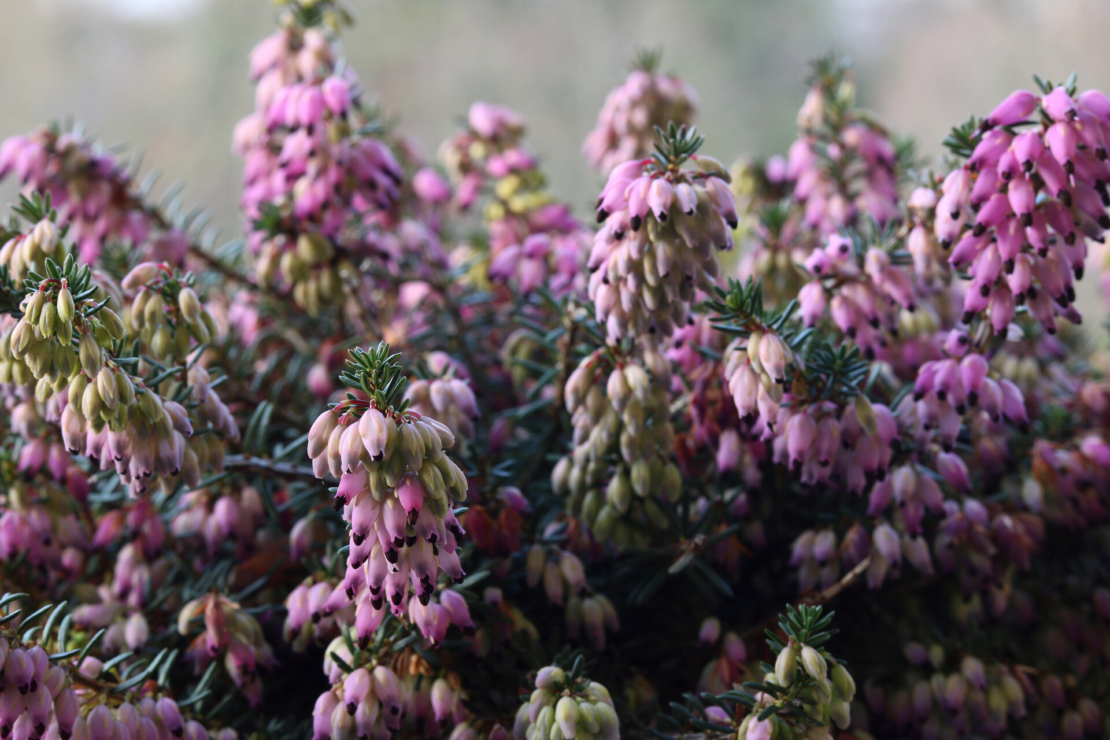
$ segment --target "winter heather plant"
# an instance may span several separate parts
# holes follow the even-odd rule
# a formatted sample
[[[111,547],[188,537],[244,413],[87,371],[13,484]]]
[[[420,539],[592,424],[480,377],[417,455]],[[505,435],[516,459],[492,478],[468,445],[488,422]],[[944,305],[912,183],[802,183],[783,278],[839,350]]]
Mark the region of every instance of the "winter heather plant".
[[[277,30],[250,55],[255,104],[233,133],[243,163],[243,238],[220,247],[202,209],[188,210],[176,189],[154,198],[155,177],[73,129],[52,125],[2,143],[0,173],[24,188],[0,235],[0,389],[7,412],[0,471],[0,740],[382,740],[423,737],[456,740],[820,740],[832,738],[1098,738],[1110,733],[1110,365],[1101,328],[1080,328],[1077,289],[1110,225],[1110,97],[1041,79],[951,130],[944,159],[928,164],[855,103],[850,70],[830,57],[815,62],[789,153],[724,167],[692,125],[696,93],[649,54],[608,98],[582,152],[599,173],[595,226],[550,192],[517,112],[479,101],[431,163],[402,132],[384,124],[337,45],[348,15],[335,0],[284,0]]]

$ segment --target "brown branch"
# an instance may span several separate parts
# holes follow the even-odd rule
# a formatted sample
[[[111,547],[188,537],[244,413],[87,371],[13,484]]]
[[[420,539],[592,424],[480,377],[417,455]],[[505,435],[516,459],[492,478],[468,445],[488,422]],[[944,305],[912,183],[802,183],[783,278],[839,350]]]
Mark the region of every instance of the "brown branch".
[[[73,682],[82,686],[96,691],[99,693],[108,694],[112,687],[100,681],[84,676],[75,666],[75,670],[70,671],[70,678]]]
[[[248,277],[215,256],[210,254],[188,236],[183,229],[179,229],[166,215],[160,208],[153,204],[148,204],[143,200],[135,197],[138,207],[146,211],[160,229],[167,231],[175,230],[180,231],[188,240],[188,252],[212,269],[231,280],[255,290],[263,292],[268,292]]]
[[[826,589],[810,597],[801,599],[800,602],[810,605],[817,605],[826,603],[835,597],[843,590],[853,584],[867,569],[870,565],[872,556],[868,555],[850,571],[837,582]]]
[[[868,555],[838,581],[826,589],[814,594],[808,594],[798,599],[797,604],[817,605],[824,604],[836,597],[839,593],[853,584],[867,569],[871,562],[871,556]],[[778,613],[762,620],[742,633],[741,638],[748,638],[762,635],[765,629],[774,627],[778,621]]]
[[[259,285],[249,277],[227,264],[222,260],[206,251],[198,245],[190,242],[189,247],[189,254],[205,264],[212,269],[230,280],[245,286],[252,290],[263,292],[270,292]]]
[[[317,479],[311,467],[277,462],[264,458],[247,455],[234,455],[224,458],[224,468],[241,471],[288,480],[302,480],[315,482]]]

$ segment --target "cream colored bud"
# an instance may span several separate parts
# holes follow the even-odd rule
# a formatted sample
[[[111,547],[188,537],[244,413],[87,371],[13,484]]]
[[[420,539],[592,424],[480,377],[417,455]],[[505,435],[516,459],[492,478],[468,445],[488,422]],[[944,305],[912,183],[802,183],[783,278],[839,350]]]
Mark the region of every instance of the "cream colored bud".
[[[27,303],[27,307],[25,313],[28,321],[32,323],[37,323],[43,307],[46,303],[46,292],[40,289],[36,291]]]
[[[850,716],[850,706],[846,701],[839,699],[833,699],[829,704],[828,708],[830,716],[836,724],[842,730],[846,730],[851,721]]]
[[[153,328],[159,326],[162,322],[164,318],[164,300],[160,293],[153,293],[143,308],[143,322],[144,326]]]
[[[573,467],[570,457],[562,457],[552,470],[552,490],[554,490],[556,496],[565,496],[568,492],[571,481],[571,470]]]
[[[58,228],[51,220],[43,219],[36,224],[31,234],[32,240],[36,247],[44,253],[50,255],[54,254],[58,241]]]
[[[58,318],[65,322],[70,322],[74,318],[75,308],[71,292],[65,285],[60,290],[58,295],[57,302]]]
[[[92,421],[99,418],[100,412],[103,407],[103,403],[100,397],[97,383],[91,382],[87,384],[82,395],[81,408],[82,415],[88,420]]]
[[[197,296],[191,287],[183,287],[178,294],[178,307],[185,321],[191,324],[196,323],[200,320],[201,305]]]
[[[115,410],[119,404],[119,400],[118,387],[115,380],[113,371],[109,367],[105,366],[100,371],[97,376],[96,381],[97,389],[101,399],[106,407],[111,410]]]
[[[291,250],[287,250],[282,253],[279,261],[280,269],[285,280],[289,283],[301,283],[309,277],[310,273],[309,268],[296,252]]]
[[[624,373],[619,369],[614,369],[610,374],[607,383],[607,394],[610,400],[611,405],[619,411],[624,411],[628,403],[631,391]]]
[[[43,337],[48,338],[53,336],[58,315],[56,306],[52,303],[46,303],[43,307],[38,320],[37,326]]]
[[[187,324],[188,330],[200,345],[210,342],[211,336],[205,324],[200,321]]]
[[[760,358],[759,348],[763,337],[763,332],[756,330],[751,333],[747,341],[746,348],[748,359],[751,364],[753,370],[758,374],[763,374],[763,367]]]
[[[807,645],[802,647],[801,654],[802,663],[807,673],[812,677],[816,679],[825,678],[827,674],[827,663],[817,650]]]
[[[145,309],[153,294],[153,293],[145,288],[140,288],[132,302],[130,308],[130,320],[131,328],[135,331],[139,331],[143,329],[145,325]]]
[[[606,491],[606,502],[618,513],[622,515],[626,513],[631,503],[633,491],[633,486],[622,470],[613,476],[608,485]]]
[[[854,696],[856,691],[856,686],[853,678],[843,665],[834,661],[830,673],[833,684],[843,699],[850,702]]]
[[[681,495],[682,485],[681,474],[677,466],[669,462],[664,466],[663,473],[662,492],[665,499],[672,503],[676,502]]]
[[[792,645],[787,645],[779,654],[776,660],[775,667],[775,672],[778,685],[785,688],[790,686],[793,681],[797,665],[797,649]]]
[[[78,351],[80,363],[86,374],[91,378],[96,376],[100,371],[103,365],[103,350],[91,334],[84,334],[79,338]]]
[[[119,403],[125,406],[129,406],[133,404],[135,397],[135,389],[133,384],[126,372],[120,372],[114,373],[118,393]]]
[[[643,459],[638,459],[632,464],[630,478],[632,488],[638,496],[642,498],[647,496],[650,492],[652,488],[652,480],[650,467],[650,463]]]
[[[562,732],[563,736],[568,740],[575,740],[576,734],[576,728],[578,721],[578,712],[577,703],[574,698],[567,696],[563,696],[558,701],[555,714],[557,723]]]
[[[629,387],[636,398],[643,402],[647,402],[651,394],[651,387],[649,379],[643,368],[635,364],[630,364],[623,369],[625,378]]]
[[[165,357],[169,355],[174,346],[173,337],[167,325],[161,325],[154,333],[150,343],[153,352],[156,357]]]
[[[96,315],[111,337],[113,339],[118,341],[124,337],[126,332],[123,323],[118,315],[109,308],[105,307],[99,310]]]
[[[201,321],[208,330],[210,337],[216,337],[220,335],[219,327],[215,319],[211,313],[206,307],[202,307],[200,314]]]

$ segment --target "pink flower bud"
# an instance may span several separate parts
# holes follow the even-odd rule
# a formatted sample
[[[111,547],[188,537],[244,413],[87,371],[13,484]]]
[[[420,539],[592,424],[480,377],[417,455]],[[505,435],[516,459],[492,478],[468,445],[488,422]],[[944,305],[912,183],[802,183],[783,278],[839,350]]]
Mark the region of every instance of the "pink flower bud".
[[[25,694],[29,691],[35,670],[31,658],[24,650],[17,648],[9,651],[3,670],[5,681],[16,687],[20,694]]]
[[[1070,123],[1058,122],[1049,127],[1045,135],[1045,144],[1057,162],[1066,168],[1071,165],[1076,156],[1077,136],[1075,129]]]
[[[87,717],[87,722],[90,740],[110,740],[112,725],[113,720],[112,713],[109,707],[105,705],[96,705],[89,713]]]
[[[321,86],[322,98],[328,109],[337,116],[342,115],[346,112],[350,104],[350,87],[346,80],[333,76],[325,79]]]
[[[331,736],[331,717],[335,708],[340,705],[338,697],[330,689],[319,696],[315,704],[313,715],[313,740],[325,740]]]
[[[1052,92],[1042,98],[1041,105],[1045,112],[1055,121],[1063,121],[1075,118],[1076,114],[1075,102],[1063,86],[1057,86]]]
[[[156,701],[155,712],[157,718],[165,728],[169,730],[172,735],[179,737],[183,736],[184,723],[176,702],[172,698],[165,697]]]
[[[963,460],[956,453],[941,452],[936,455],[938,471],[947,483],[962,492],[970,492],[971,486],[967,467]]]
[[[714,617],[708,617],[703,621],[699,631],[699,641],[704,645],[711,645],[715,643],[719,637],[721,628],[720,621]]]
[[[741,444],[739,434],[732,428],[723,430],[718,441],[718,447],[716,455],[716,461],[718,472],[723,472],[734,469],[739,465],[741,454]]]
[[[1015,314],[1015,303],[1013,294],[1007,284],[998,284],[991,292],[988,308],[990,312],[990,320],[996,335],[1000,336],[1005,334]]]
[[[1010,380],[1003,379],[999,381],[1003,398],[1002,413],[1014,423],[1024,426],[1028,424],[1028,417],[1026,412],[1024,398],[1020,389]]]
[[[748,726],[746,736],[746,740],[771,740],[773,734],[774,726],[771,717],[765,720],[753,719]]]
[[[874,545],[879,554],[888,561],[893,563],[901,561],[901,548],[899,535],[890,524],[882,523],[876,527],[872,534]]]
[[[452,707],[455,701],[455,693],[445,679],[439,677],[433,684],[431,688],[431,702],[435,718],[437,722],[446,719],[451,712]]]
[[[448,201],[452,195],[450,187],[437,171],[427,166],[417,171],[413,177],[413,189],[418,198],[424,201],[432,203],[443,203]]]
[[[455,196],[459,206],[462,210],[466,210],[474,203],[481,191],[483,180],[481,175],[477,173],[469,173],[463,177],[456,191]]]
[[[795,413],[786,424],[785,432],[787,436],[787,446],[790,462],[795,469],[799,469],[803,461],[808,455],[817,432],[817,425],[811,417],[803,413]],[[768,340],[765,336],[763,341]]]
[[[724,641],[724,647],[725,653],[733,662],[742,664],[746,662],[747,658],[746,648],[744,643],[740,636],[735,633],[730,631],[725,634]]]
[[[675,188],[675,199],[683,213],[689,216],[695,215],[697,204],[697,195],[693,187],[686,183],[679,183]]]
[[[1018,123],[1026,119],[1036,108],[1039,99],[1033,93],[1026,90],[1017,90],[1009,95],[1006,99],[999,104],[983,122],[985,126],[993,127],[1000,126],[1007,126]]]
[[[360,667],[356,669],[343,680],[344,695],[343,702],[348,715],[354,715],[357,706],[371,689],[373,683],[370,672],[365,668]]]
[[[674,198],[674,191],[671,185],[667,180],[661,178],[653,181],[651,184],[647,194],[647,201],[650,209],[656,217],[658,221],[663,222],[667,220],[672,202]]]

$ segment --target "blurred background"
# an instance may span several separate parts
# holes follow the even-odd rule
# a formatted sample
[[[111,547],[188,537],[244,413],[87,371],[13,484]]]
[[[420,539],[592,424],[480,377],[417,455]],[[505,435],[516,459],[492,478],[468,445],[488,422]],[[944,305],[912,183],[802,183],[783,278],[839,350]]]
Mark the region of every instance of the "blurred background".
[[[704,150],[727,163],[742,155],[782,152],[794,137],[794,118],[803,96],[807,60],[831,50],[854,58],[859,99],[896,133],[915,136],[921,153],[934,158],[949,127],[973,112],[984,115],[1013,88],[1032,87],[1032,71],[1057,82],[1078,71],[1080,87],[1110,88],[1110,46],[1105,41],[1110,3],[1102,0],[634,0],[351,0],[357,24],[344,35],[344,52],[368,90],[431,157],[475,99],[507,104],[526,116],[532,149],[543,158],[555,192],[586,214],[600,184],[578,153],[607,91],[622,79],[638,49],[662,49],[663,69],[683,75],[700,93],[699,126],[708,139]],[[252,108],[253,87],[247,77],[247,57],[254,44],[272,31],[277,11],[268,0],[4,0],[0,8],[0,137],[25,132],[50,120],[77,118],[106,143],[143,147],[144,171],[156,166],[165,172],[162,186],[183,178],[187,203],[207,204],[227,239],[240,233],[237,210],[240,163],[230,152],[231,127]],[[13,185],[4,183],[0,203],[12,200]]]

